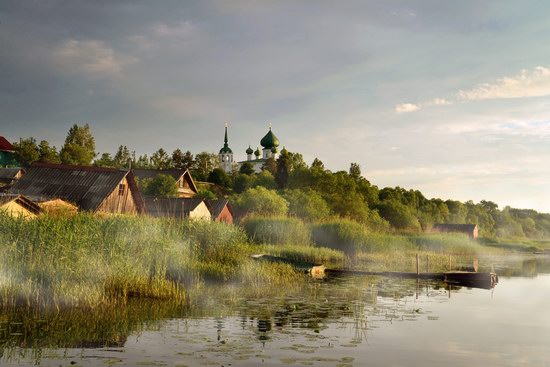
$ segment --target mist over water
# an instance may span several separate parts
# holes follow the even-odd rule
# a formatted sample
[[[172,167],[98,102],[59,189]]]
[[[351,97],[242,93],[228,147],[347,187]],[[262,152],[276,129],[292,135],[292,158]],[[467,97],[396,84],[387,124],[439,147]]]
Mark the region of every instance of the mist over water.
[[[266,366],[294,365],[339,366],[397,366],[457,366],[472,365],[495,366],[547,366],[550,360],[547,342],[550,331],[550,316],[547,311],[550,306],[550,260],[545,257],[529,257],[506,263],[503,259],[495,258],[495,265],[502,274],[498,285],[492,290],[454,287],[438,282],[355,276],[308,282],[286,288],[267,286],[262,289],[243,288],[236,285],[206,285],[190,294],[190,303],[184,306],[143,300],[88,313],[74,308],[46,314],[7,312],[0,313],[0,361],[2,365],[13,366],[32,365],[57,366],[74,362],[84,366],[125,365],[166,365],[197,366],[201,365]]]

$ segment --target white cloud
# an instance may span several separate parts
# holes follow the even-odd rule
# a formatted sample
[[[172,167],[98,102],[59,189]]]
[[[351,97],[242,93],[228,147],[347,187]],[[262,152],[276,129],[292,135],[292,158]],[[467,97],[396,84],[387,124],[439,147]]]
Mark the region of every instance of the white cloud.
[[[469,90],[461,90],[457,93],[456,98],[462,101],[466,101],[495,99],[538,97],[550,95],[550,68],[539,66],[530,71],[525,69],[515,76],[509,76],[498,79],[496,82],[480,84],[476,88]]]
[[[402,103],[395,106],[395,112],[399,114],[403,113],[412,112],[419,110],[421,108],[420,105],[409,103]]]
[[[72,70],[86,73],[93,76],[114,76],[120,74],[124,66],[126,66],[136,61],[136,59],[116,53],[115,51],[104,42],[95,40],[79,41],[72,39],[65,42],[53,51],[54,60],[65,70]]]
[[[435,106],[450,105],[459,102],[466,102],[482,100],[499,99],[522,98],[550,96],[550,68],[542,66],[538,66],[531,70],[522,70],[519,74],[512,76],[507,76],[498,79],[492,83],[486,83],[480,84],[472,89],[459,91],[452,97],[448,99],[440,98],[435,98],[429,101],[415,104],[409,103],[402,103],[397,105],[395,109],[395,113],[413,112],[427,106]]]

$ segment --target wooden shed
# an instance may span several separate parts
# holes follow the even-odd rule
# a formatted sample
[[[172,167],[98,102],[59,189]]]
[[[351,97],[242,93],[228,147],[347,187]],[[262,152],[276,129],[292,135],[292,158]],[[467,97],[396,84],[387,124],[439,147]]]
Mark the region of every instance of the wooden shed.
[[[42,213],[46,214],[50,216],[72,216],[78,212],[78,206],[75,205],[66,200],[59,198],[29,197],[29,199],[36,203],[41,209]]]
[[[445,224],[437,223],[432,227],[432,232],[439,233],[461,233],[466,235],[473,239],[478,238],[478,226],[474,224]]]
[[[13,168],[7,168],[1,167],[0,170],[0,187],[13,185],[12,184],[17,180],[22,177],[25,171],[21,168],[17,167]]]
[[[14,194],[20,194],[35,198],[50,199],[62,199],[77,206],[79,210],[100,213],[123,214],[133,214],[144,213],[145,207],[141,195],[138,189],[132,172],[110,168],[36,163],[27,169],[27,173],[13,185],[8,192]]]
[[[29,199],[22,195],[10,194],[0,194],[0,212],[4,212],[11,216],[16,217],[22,217],[27,219],[31,219],[37,217],[41,212],[40,207],[35,203]]]
[[[175,179],[177,187],[178,193],[178,197],[183,198],[191,198],[195,197],[198,192],[197,187],[189,171],[187,170],[165,170],[143,169],[133,169],[132,171],[138,180],[152,179],[161,174],[165,174],[171,176]]]
[[[211,221],[211,214],[209,204],[201,198],[164,198],[144,197],[147,213],[149,215],[156,217],[165,217],[179,219],[206,220]]]
[[[224,222],[232,225],[233,221],[234,213],[232,207],[227,199],[222,198],[215,200],[207,200],[208,204],[209,204],[212,216],[212,220],[220,222]]]

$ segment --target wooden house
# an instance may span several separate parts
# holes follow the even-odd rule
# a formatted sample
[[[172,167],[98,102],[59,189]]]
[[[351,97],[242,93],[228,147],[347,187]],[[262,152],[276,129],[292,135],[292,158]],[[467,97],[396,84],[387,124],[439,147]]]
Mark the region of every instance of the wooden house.
[[[18,217],[22,217],[27,219],[31,219],[37,217],[41,212],[40,207],[35,203],[29,199],[22,195],[12,194],[0,194],[0,212],[4,212],[11,216]]]
[[[234,212],[232,207],[227,199],[222,198],[215,200],[207,200],[210,207],[211,212],[213,221],[224,222],[229,224],[233,223]]]
[[[143,213],[145,209],[142,197],[138,189],[132,172],[110,168],[36,163],[27,169],[26,174],[13,185],[8,192],[15,194],[20,194],[35,198],[50,199],[62,199],[77,206],[79,210],[100,213],[123,214],[134,214]]]
[[[432,227],[432,232],[439,233],[461,233],[466,235],[474,239],[478,238],[478,226],[474,224],[445,224],[437,223]]]
[[[15,149],[11,143],[6,139],[2,136],[0,136],[0,167],[11,167],[19,165],[16,159]]]
[[[178,197],[183,198],[191,198],[195,197],[198,192],[197,187],[189,171],[187,170],[179,170],[175,169],[171,170],[140,169],[139,169],[133,169],[132,171],[138,180],[143,180],[152,179],[161,174],[165,174],[171,176],[175,179],[177,187],[178,193]]]
[[[163,217],[179,219],[204,220],[211,221],[211,214],[209,206],[207,202],[201,198],[159,198],[149,197],[145,196],[144,200],[146,207],[147,214],[156,217]]]
[[[8,168],[0,167],[0,187],[9,186],[11,186],[17,180],[22,177],[24,173],[23,169],[18,167],[12,168]]]

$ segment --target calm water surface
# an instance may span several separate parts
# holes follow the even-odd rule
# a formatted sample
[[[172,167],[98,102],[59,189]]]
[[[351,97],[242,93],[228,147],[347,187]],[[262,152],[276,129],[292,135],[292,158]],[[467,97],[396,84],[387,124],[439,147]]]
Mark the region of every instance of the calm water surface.
[[[540,272],[547,268],[548,260],[524,261],[514,268],[497,269],[501,275],[498,285],[493,290],[458,288],[449,289],[442,283],[367,277],[349,277],[324,281],[311,281],[304,285],[281,289],[252,290],[235,287],[208,287],[198,293],[196,305],[185,309],[142,303],[97,316],[75,312],[56,316],[0,314],[0,365],[89,366],[124,365],[159,366],[279,366],[283,365],[354,366],[550,366],[550,275]]]

